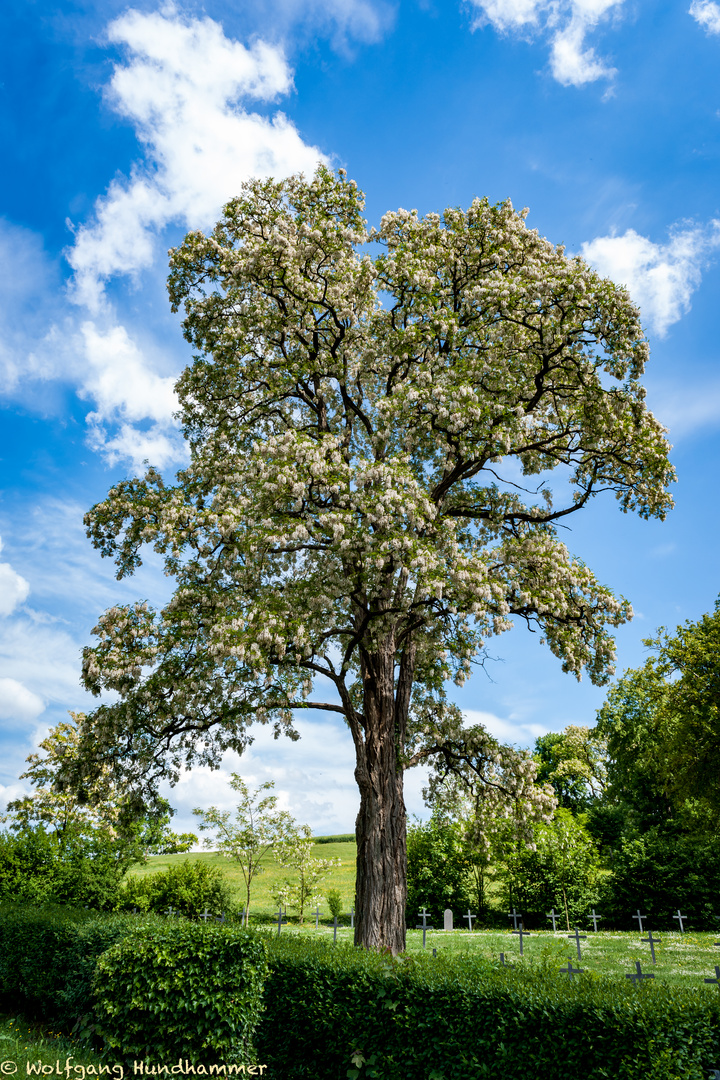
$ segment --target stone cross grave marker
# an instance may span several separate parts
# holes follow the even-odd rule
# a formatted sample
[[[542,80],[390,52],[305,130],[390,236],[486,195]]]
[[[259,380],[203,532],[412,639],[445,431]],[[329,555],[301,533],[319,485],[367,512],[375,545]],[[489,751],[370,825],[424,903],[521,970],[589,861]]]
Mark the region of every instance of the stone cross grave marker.
[[[444,931],[453,931],[453,914],[452,909],[447,908],[444,912],[444,925],[443,927]]]
[[[177,913],[175,909],[171,906],[170,905],[166,911],[166,915],[170,917],[174,916]]]
[[[679,921],[680,932],[684,934],[684,928],[683,921],[688,919],[688,916],[682,916],[680,909],[678,907],[677,913],[672,917]]]
[[[513,919],[513,929],[517,931],[518,925],[518,920],[522,920],[522,915],[516,911],[514,907],[512,913],[508,913],[509,918]]]
[[[206,907],[203,912],[197,917],[203,920],[206,924],[208,919],[213,917],[208,911]]]
[[[337,915],[335,915],[334,918],[334,944],[336,944],[337,935],[338,919]]]
[[[243,907],[239,915],[240,925],[244,925],[245,921],[245,908]]]
[[[473,918],[477,918],[477,916],[472,914],[468,907],[468,912],[463,917],[463,919],[467,919],[469,923],[469,931],[472,932],[472,922]]]
[[[635,973],[626,974],[626,978],[630,979],[634,982],[637,983],[644,979],[654,979],[654,973],[642,973],[640,960],[635,962],[636,969]]]
[[[528,932],[523,930],[521,925],[520,929],[511,931],[511,935],[519,935],[520,951],[520,955],[523,956],[523,937],[531,936]]]
[[[597,932],[597,922],[600,917],[596,916],[595,909],[592,909],[592,914],[590,917],[593,923],[594,932]]]
[[[317,930],[318,926],[319,916],[320,914],[319,905],[318,905],[315,912],[314,911],[315,917],[315,927]]]
[[[351,907],[350,916],[350,920],[351,920],[350,924],[351,928],[354,928],[354,907]]]
[[[559,916],[555,913],[553,908],[547,916],[548,920],[552,920],[553,928],[553,932],[556,932],[556,923],[559,918]]]
[[[655,956],[654,947],[655,944],[660,944],[661,940],[653,937],[652,931],[648,931],[648,939],[641,939],[641,943],[647,943],[650,945],[652,960],[653,964],[656,964],[656,960]]]
[[[418,912],[423,920],[422,924],[416,924],[416,928],[423,928],[423,950],[426,946],[426,931],[428,927],[426,922],[428,915],[424,907],[421,912]]]
[[[584,935],[580,935],[578,927],[576,928],[574,934],[567,934],[568,938],[574,939],[576,943],[578,958],[579,963],[581,959],[580,939],[586,940],[588,936]]]
[[[642,935],[643,929],[642,920],[649,917],[646,915],[641,915],[639,908],[636,914],[632,916],[639,921],[639,930]]]
[[[559,969],[559,973],[568,974],[571,978],[575,975],[583,972],[583,969],[577,968],[579,969],[573,969],[571,960],[568,960],[568,964],[567,968],[563,968]]]
[[[221,922],[219,923],[224,924],[227,920],[224,912],[220,912],[222,913],[218,916],[216,916],[216,921]]]
[[[281,927],[284,922],[286,922],[286,919],[284,915],[283,910],[281,905],[279,905],[278,914],[277,912],[278,918],[278,937],[281,932]]]
[[[717,984],[720,990],[720,966],[715,965],[716,979],[709,978],[704,979],[704,982],[710,984]]]

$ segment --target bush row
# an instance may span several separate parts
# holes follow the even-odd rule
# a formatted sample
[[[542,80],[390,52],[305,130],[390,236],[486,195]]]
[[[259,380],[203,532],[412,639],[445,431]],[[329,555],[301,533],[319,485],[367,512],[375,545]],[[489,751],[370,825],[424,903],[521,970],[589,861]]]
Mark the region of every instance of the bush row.
[[[590,976],[561,981],[551,964],[508,968],[474,957],[389,956],[290,936],[279,937],[228,926],[202,925],[153,917],[95,916],[69,909],[4,907],[0,908],[0,990],[6,1002],[33,1008],[39,1016],[64,1022],[85,1015],[81,1029],[109,1059],[151,1057],[153,1061],[262,1062],[270,1075],[321,1080],[477,1080],[501,1076],[506,1080],[700,1080],[720,1064],[720,999],[702,989],[669,988],[665,983],[639,987]]]

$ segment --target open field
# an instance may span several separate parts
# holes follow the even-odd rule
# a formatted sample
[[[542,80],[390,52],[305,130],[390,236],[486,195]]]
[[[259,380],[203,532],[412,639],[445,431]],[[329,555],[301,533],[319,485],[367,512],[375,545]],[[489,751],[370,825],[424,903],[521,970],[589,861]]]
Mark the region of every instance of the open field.
[[[323,859],[341,858],[341,865],[332,869],[319,885],[324,896],[330,888],[336,888],[340,893],[344,910],[349,911],[354,902],[356,863],[356,842],[316,843],[315,857]],[[145,866],[138,865],[129,872],[140,877],[166,869],[171,865],[187,860],[198,861],[221,868],[235,894],[235,901],[242,906],[245,902],[245,882],[239,865],[226,857],[210,852],[152,856]],[[250,913],[258,915],[268,915],[278,909],[272,898],[272,891],[280,886],[286,876],[291,877],[293,873],[280,866],[269,854],[261,861],[261,871],[253,880],[251,886]]]

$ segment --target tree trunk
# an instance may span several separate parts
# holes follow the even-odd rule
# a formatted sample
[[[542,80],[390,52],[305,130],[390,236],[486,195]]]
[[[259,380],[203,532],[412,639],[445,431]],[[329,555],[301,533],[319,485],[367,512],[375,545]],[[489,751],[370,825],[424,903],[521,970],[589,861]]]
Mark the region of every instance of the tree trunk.
[[[354,940],[356,945],[368,948],[387,949],[394,955],[405,950],[406,940],[405,917],[407,887],[406,812],[403,795],[403,772],[398,752],[404,738],[408,703],[400,680],[397,703],[395,699],[394,674],[395,650],[393,641],[387,640],[376,654],[362,656],[364,694],[364,738],[356,738],[356,776],[361,798],[356,824],[357,860],[355,907],[357,917]]]

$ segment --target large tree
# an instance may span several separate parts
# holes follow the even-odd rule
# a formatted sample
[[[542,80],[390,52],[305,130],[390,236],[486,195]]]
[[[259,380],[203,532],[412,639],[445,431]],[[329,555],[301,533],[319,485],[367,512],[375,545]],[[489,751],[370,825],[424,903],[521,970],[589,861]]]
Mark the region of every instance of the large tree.
[[[608,740],[610,795],[632,807],[640,829],[675,818],[697,817],[698,821],[720,822],[720,599],[712,612],[676,628],[675,636],[661,627],[655,637],[643,640],[654,653],[641,668],[629,669],[611,688],[598,716],[598,732]]]
[[[553,803],[532,781],[536,766],[525,756],[505,749],[501,771],[495,769],[498,747],[480,728],[467,733],[443,694],[449,679],[461,683],[483,657],[486,638],[511,627],[510,616],[538,627],[565,670],[602,683],[612,669],[613,641],[609,631],[632,613],[558,539],[555,529],[602,491],[612,491],[623,509],[661,518],[671,504],[666,488],[673,475],[663,428],[646,409],[640,379],[649,349],[628,294],[526,227],[524,213],[477,198],[469,208],[425,216],[402,210],[384,215],[379,230],[368,230],[356,183],[320,167],[312,179],[250,181],[227,206],[211,236],[192,231],[172,254],[169,289],[173,310],[185,309],[184,332],[196,355],[176,384],[191,463],[170,485],[151,467],[142,478],[120,482],[85,518],[94,545],[117,560],[119,578],[136,570],[145,543],[163,555],[178,588],[162,612],[141,603],[109,609],[96,627],[98,644],[84,652],[83,682],[92,692],[116,691],[120,699],[87,716],[78,762],[66,774],[72,784],[106,764],[145,797],[194,762],[217,765],[225,749],[243,750],[254,719],[296,738],[292,711],[311,707],[342,715],[354,741],[360,808],[357,820],[356,943],[402,950],[405,942],[406,817],[403,796],[403,768],[434,759],[469,783],[480,800],[485,790],[537,816],[547,815]],[[555,507],[546,474],[558,467],[568,499]]]

